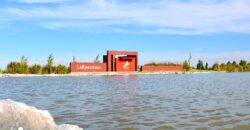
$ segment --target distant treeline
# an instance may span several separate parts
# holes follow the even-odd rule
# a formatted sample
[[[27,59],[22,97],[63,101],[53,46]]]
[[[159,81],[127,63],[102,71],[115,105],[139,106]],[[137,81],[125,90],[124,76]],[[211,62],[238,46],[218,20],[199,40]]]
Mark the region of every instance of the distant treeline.
[[[227,63],[223,63],[219,64],[220,63],[214,63],[211,69],[215,71],[220,71],[235,72],[250,72],[250,61],[248,64],[247,61],[243,60],[242,60],[238,63],[235,61],[232,62],[228,61]]]
[[[54,66],[54,59],[52,54],[50,55],[49,55],[47,60],[47,64],[43,66],[38,64],[35,64],[31,66],[28,65],[28,60],[25,56],[21,57],[20,61],[13,61],[7,64],[6,70],[0,72],[1,73],[19,74],[54,74],[66,74],[70,72],[68,67],[61,64]]]
[[[205,63],[201,60],[198,60],[197,66],[193,67],[190,64],[190,60],[186,60],[182,63],[184,64],[169,62],[151,62],[144,65],[149,66],[177,66],[182,65],[184,69],[184,70],[188,71],[193,70],[209,70],[218,71],[235,72],[250,72],[250,62],[248,63],[247,61],[243,60],[242,60],[238,63],[235,61],[231,62],[231,61],[226,62],[228,63],[223,63],[219,64],[218,62],[214,63],[210,68],[208,63],[203,64]]]

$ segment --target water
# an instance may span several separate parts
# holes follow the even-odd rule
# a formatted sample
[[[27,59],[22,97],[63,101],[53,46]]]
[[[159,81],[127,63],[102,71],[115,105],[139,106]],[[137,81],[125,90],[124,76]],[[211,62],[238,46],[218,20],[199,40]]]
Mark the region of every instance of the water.
[[[218,73],[216,74],[196,74],[174,75],[148,75],[126,76],[94,76],[72,77],[38,77],[0,78],[0,99],[5,99],[7,98],[22,102],[50,112],[58,124],[72,124],[77,125],[87,130],[135,130],[167,129],[190,130],[210,130],[232,128],[242,130],[250,130],[250,73]]]

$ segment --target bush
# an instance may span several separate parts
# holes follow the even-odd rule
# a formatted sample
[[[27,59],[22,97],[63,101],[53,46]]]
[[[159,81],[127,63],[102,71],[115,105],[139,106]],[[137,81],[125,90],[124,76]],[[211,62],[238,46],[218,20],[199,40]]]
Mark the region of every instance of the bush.
[[[159,63],[154,62],[150,62],[150,63],[145,64],[145,66],[181,66],[181,64],[170,62],[157,62]]]
[[[29,68],[29,72],[32,74],[41,74],[41,68],[43,68],[39,65],[34,65],[30,67]]]
[[[7,66],[7,70],[6,68],[7,73],[13,74],[20,73],[20,68],[21,64],[18,62],[10,62]]]
[[[185,60],[183,64],[183,68],[185,71],[189,71],[191,68],[191,67],[187,60]]]
[[[220,71],[220,65],[218,63],[214,63],[213,67],[212,65],[212,70],[216,71]]]
[[[249,72],[250,72],[250,63],[246,65],[244,69],[244,71]]]
[[[52,66],[53,67],[49,67],[46,65],[42,67],[42,74],[51,74],[55,73],[56,69],[56,67]]]
[[[28,72],[28,62],[27,58],[25,58],[24,56],[22,57],[20,62],[12,62],[14,61],[10,62],[7,66],[7,70],[6,68],[7,73],[16,74],[16,73],[23,74],[27,74]]]
[[[59,64],[56,68],[56,74],[65,74],[69,73],[68,67],[67,67],[63,65]]]

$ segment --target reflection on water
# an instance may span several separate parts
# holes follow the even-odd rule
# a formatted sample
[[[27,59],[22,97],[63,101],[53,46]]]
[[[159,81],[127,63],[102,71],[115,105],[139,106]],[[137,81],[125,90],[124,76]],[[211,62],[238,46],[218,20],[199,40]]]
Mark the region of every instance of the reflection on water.
[[[227,130],[250,130],[250,73],[228,73],[226,74],[197,74],[175,75],[149,75],[127,76],[94,76],[72,77],[40,77],[18,78],[0,78],[0,99],[4,99],[8,98],[19,101],[38,108],[49,110],[58,124],[75,124],[88,130],[105,129],[119,129],[132,130],[136,129],[143,130],[151,129],[160,130],[184,129],[199,130],[212,130],[216,129]]]

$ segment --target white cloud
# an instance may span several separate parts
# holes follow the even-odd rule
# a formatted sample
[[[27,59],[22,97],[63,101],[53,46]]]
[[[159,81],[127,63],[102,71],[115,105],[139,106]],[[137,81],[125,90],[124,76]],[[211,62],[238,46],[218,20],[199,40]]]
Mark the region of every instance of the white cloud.
[[[74,28],[85,29],[86,25],[91,25],[91,27],[112,27],[112,30],[116,32],[129,33],[163,34],[174,34],[189,35],[209,33],[227,32],[246,33],[250,33],[250,0],[230,0],[216,1],[218,0],[210,1],[207,0],[203,1],[197,1],[193,0],[187,1],[177,1],[171,0],[167,1],[163,0],[152,1],[150,0],[146,1],[121,3],[121,1],[111,0],[85,0],[80,2],[68,4],[61,3],[54,7],[43,6],[26,8],[10,7],[3,9],[5,14],[6,13],[19,20],[30,20],[30,22],[49,28],[60,28],[67,29]],[[35,2],[34,0],[18,0],[25,2]],[[64,1],[62,0],[51,0],[49,1],[53,2]],[[47,0],[36,0],[36,2],[42,1],[46,2]]]

